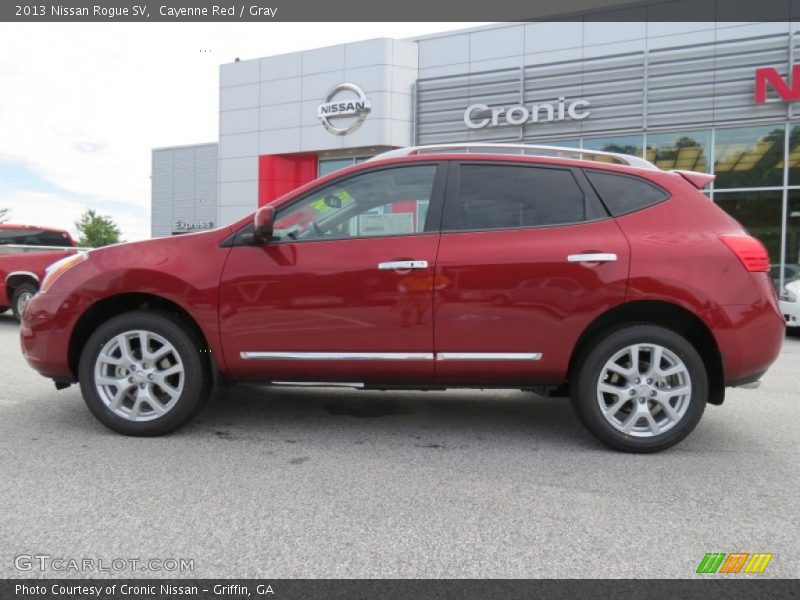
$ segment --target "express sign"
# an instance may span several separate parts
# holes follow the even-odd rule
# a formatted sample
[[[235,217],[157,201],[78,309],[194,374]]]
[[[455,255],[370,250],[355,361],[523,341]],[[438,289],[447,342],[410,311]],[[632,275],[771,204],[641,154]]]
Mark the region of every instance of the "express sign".
[[[473,104],[465,110],[463,118],[466,127],[472,129],[478,129],[503,125],[522,125],[527,123],[548,122],[570,120],[581,120],[587,118],[591,113],[587,108],[590,104],[589,100],[581,99],[567,102],[565,97],[559,97],[557,103],[548,103],[534,104],[529,106],[519,105],[491,108],[485,104]]]
[[[764,67],[756,69],[755,76],[755,103],[760,104],[766,102],[767,84],[769,83],[783,101],[792,102],[800,100],[800,65],[795,65],[792,69],[792,85],[785,81],[776,69],[771,67]]]

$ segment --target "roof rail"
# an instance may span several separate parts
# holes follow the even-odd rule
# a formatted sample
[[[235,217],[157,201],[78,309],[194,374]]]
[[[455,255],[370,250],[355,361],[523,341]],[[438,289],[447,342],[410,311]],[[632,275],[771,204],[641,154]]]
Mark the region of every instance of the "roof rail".
[[[463,152],[481,152],[519,154],[546,156],[553,153],[568,154],[576,155],[580,159],[585,156],[605,157],[616,163],[634,167],[650,169],[659,169],[653,163],[637,156],[619,153],[564,147],[540,145],[505,143],[449,143],[417,146],[395,149],[374,156],[369,160],[378,160],[430,153],[439,153],[451,150],[458,153]]]

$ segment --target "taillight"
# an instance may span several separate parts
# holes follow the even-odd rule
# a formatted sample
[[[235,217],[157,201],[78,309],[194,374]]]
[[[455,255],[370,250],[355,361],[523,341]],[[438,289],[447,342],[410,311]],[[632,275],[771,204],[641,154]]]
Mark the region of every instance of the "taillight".
[[[768,253],[766,249],[760,241],[753,237],[743,234],[724,234],[719,236],[722,242],[736,255],[747,271],[752,272],[768,272],[770,269],[770,261]]]

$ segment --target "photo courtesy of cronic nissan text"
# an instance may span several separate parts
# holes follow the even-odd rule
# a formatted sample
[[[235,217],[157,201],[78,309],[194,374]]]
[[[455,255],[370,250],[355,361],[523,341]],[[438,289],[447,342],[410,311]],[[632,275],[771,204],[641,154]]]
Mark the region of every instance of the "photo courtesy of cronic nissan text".
[[[212,0],[8,0],[0,9],[0,600],[281,600],[786,599],[800,595],[800,0],[498,0],[490,3]]]

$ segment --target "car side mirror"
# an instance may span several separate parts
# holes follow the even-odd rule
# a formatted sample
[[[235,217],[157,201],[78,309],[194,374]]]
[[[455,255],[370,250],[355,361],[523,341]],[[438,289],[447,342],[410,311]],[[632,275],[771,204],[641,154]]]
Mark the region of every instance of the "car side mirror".
[[[274,225],[276,214],[276,209],[271,206],[266,206],[259,209],[254,216],[254,226],[253,233],[245,236],[244,243],[259,244],[263,244],[267,242],[272,238]]]

